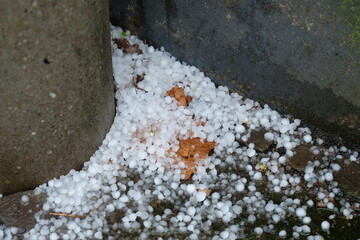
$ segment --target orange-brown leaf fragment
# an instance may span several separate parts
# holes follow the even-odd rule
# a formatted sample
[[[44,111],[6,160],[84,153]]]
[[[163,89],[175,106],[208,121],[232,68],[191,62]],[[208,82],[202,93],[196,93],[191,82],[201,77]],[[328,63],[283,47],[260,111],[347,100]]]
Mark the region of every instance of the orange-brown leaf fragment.
[[[207,157],[209,153],[215,146],[215,142],[209,142],[206,140],[201,141],[201,139],[199,138],[191,138],[184,140],[180,140],[179,145],[179,151],[178,149],[177,154],[181,159],[180,161],[184,163],[186,167],[182,170],[185,175],[184,180],[188,180],[191,176],[196,170],[197,164],[198,166],[198,161]]]
[[[198,121],[197,124],[197,126],[205,126],[206,124],[206,123],[202,121]]]
[[[193,158],[197,156],[194,155],[198,155],[197,158],[203,159],[203,158],[207,157],[209,152],[215,147],[215,142],[209,142],[206,140],[200,141],[202,140],[199,137],[195,138],[191,138],[184,140],[180,140],[179,145],[179,149],[176,153],[183,158]]]
[[[171,89],[172,90],[167,91],[166,96],[174,97],[178,102],[177,106],[182,106],[187,107],[190,102],[192,101],[192,97],[190,96],[185,96],[184,89],[178,86],[176,86]]]

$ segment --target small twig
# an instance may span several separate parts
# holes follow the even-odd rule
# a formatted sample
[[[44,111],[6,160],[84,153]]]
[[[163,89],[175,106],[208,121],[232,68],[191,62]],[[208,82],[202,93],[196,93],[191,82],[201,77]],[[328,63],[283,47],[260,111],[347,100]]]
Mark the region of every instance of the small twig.
[[[51,212],[50,215],[59,216],[76,217],[74,218],[84,218],[84,216],[75,215],[62,213],[57,213]]]

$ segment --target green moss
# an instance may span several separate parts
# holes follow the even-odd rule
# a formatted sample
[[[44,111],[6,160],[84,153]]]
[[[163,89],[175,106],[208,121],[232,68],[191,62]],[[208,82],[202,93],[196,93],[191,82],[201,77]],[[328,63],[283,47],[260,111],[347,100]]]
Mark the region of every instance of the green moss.
[[[342,7],[345,11],[346,12],[346,16],[349,22],[353,29],[353,31],[351,34],[351,38],[353,43],[358,50],[360,50],[360,0],[342,0]]]

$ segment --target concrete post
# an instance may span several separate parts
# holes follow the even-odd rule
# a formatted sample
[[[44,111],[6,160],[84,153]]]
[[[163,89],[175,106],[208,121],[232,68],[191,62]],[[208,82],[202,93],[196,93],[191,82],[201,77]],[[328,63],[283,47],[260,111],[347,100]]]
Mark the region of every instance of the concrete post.
[[[109,29],[108,1],[78,0],[51,1],[47,0],[21,1],[10,1],[0,0],[0,155],[0,195],[30,189],[51,179],[65,174],[71,169],[80,169],[99,146],[112,123],[115,112]]]

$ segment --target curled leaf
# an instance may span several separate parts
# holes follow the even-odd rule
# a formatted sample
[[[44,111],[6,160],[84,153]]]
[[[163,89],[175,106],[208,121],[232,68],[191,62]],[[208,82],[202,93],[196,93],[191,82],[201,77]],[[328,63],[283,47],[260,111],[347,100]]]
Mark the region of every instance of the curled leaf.
[[[167,91],[166,96],[174,97],[178,102],[177,106],[182,106],[187,107],[190,102],[192,101],[192,97],[190,96],[185,96],[185,94],[184,89],[178,86],[176,86],[171,89],[172,90]]]

